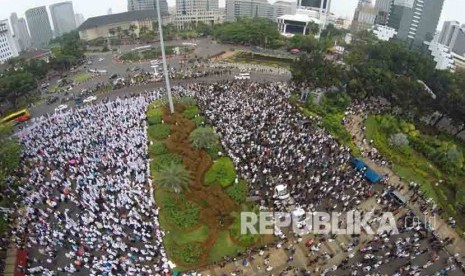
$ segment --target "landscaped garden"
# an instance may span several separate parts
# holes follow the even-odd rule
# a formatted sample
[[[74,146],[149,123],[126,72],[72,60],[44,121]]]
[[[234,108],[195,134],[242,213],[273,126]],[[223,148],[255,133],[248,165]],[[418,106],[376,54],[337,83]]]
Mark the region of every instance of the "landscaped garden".
[[[122,55],[121,55],[120,59],[123,61],[135,61],[148,60],[155,59],[159,58],[162,54],[161,53],[161,48],[159,47],[155,47],[157,48],[152,48],[140,51],[138,51],[134,50],[129,52]],[[187,54],[193,51],[192,50],[192,49],[187,47],[167,46],[165,48],[165,52],[167,55],[171,55],[175,53],[175,48],[179,48],[179,53],[182,54]]]
[[[320,126],[327,130],[331,135],[337,139],[339,143],[350,148],[354,156],[361,156],[360,149],[355,145],[349,132],[345,128],[342,122],[345,115],[344,114],[351,102],[350,98],[346,93],[332,92],[324,95],[319,103],[314,103],[314,99],[311,95],[304,106],[300,108],[302,113],[311,118],[321,117],[321,124]]]
[[[191,98],[182,98],[175,103],[175,113],[171,114],[165,104],[160,101],[156,101],[149,106],[147,113],[150,166],[150,171],[154,181],[156,203],[160,207],[159,216],[161,228],[165,231],[164,244],[169,257],[177,266],[177,270],[183,271],[201,267],[216,261],[221,261],[225,255],[233,257],[239,252],[245,251],[247,247],[264,242],[265,237],[254,235],[240,235],[239,215],[242,210],[255,211],[254,203],[246,203],[247,193],[247,182],[238,179],[233,162],[230,158],[222,155],[222,149],[217,135],[200,114],[195,100]]]
[[[420,132],[413,124],[389,115],[373,115],[368,118],[366,124],[366,138],[372,141],[377,150],[393,164],[393,171],[409,183],[414,182],[420,185],[423,192],[434,200],[438,205],[442,207],[448,217],[453,216],[460,228],[465,228],[465,220],[461,214],[464,210],[465,204],[465,176],[464,161],[465,143],[445,134],[427,135]]]
[[[287,58],[282,58],[270,56],[249,52],[238,51],[240,52],[235,53],[234,56],[229,59],[230,62],[239,63],[244,63],[262,65],[283,68],[288,68],[293,61],[293,59]]]

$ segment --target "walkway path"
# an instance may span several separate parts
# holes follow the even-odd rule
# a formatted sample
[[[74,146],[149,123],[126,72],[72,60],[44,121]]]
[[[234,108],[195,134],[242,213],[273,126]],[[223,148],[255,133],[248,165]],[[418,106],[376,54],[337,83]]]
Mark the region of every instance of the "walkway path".
[[[434,217],[425,215],[420,210],[417,204],[410,202],[406,206],[413,211],[415,215],[419,217],[424,222],[434,222],[432,226],[441,239],[445,239],[446,237],[453,238],[454,242],[446,247],[447,251],[452,255],[457,253],[465,257],[465,242],[454,229],[451,228],[446,221],[437,216]],[[350,123],[346,125],[347,130],[350,132],[354,139],[355,144],[360,148],[362,152],[367,152],[372,150],[373,148],[365,138],[364,131],[364,119],[365,114],[350,114],[347,119]],[[408,183],[406,183],[390,169],[385,166],[381,166],[370,159],[369,158],[363,157],[364,162],[376,171],[384,175],[389,175],[389,183],[394,186],[401,184],[402,189],[400,191],[408,200],[413,194],[413,192],[408,190]]]

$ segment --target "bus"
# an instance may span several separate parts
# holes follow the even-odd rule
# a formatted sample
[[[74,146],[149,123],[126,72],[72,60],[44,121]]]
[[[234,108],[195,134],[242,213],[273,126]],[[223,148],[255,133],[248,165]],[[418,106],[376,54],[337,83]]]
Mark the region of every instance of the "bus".
[[[6,117],[2,119],[1,118],[0,124],[11,124],[15,125],[19,123],[21,123],[27,121],[32,117],[27,109],[24,109],[12,114],[11,114]]]

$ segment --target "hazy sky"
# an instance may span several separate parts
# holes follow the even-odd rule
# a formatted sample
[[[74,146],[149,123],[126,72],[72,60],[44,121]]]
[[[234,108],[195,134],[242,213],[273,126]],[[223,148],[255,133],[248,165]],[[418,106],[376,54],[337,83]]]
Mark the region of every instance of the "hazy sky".
[[[74,0],[73,2],[75,12],[84,14],[85,18],[106,14],[109,8],[112,8],[114,13],[127,11],[127,0]],[[8,18],[12,12],[17,12],[19,17],[24,16],[24,12],[29,8],[63,2],[59,0],[0,0],[0,20]],[[442,29],[442,22],[445,20],[457,20],[465,24],[465,0],[445,0],[443,11],[438,29]],[[332,11],[337,15],[343,16],[351,19],[353,15],[356,4],[359,0],[332,0]],[[175,0],[168,0],[169,6],[175,6]],[[220,6],[224,6],[225,0],[220,0]]]

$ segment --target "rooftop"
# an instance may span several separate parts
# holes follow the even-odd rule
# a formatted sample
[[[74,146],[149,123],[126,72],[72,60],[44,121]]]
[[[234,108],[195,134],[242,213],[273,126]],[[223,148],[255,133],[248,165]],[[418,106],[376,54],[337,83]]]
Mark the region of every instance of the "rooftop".
[[[78,30],[80,31],[89,29],[94,28],[100,26],[121,23],[126,22],[146,20],[149,19],[156,19],[156,10],[141,10],[139,11],[133,11],[121,13],[100,16],[94,17],[87,19],[84,23],[79,26]]]

